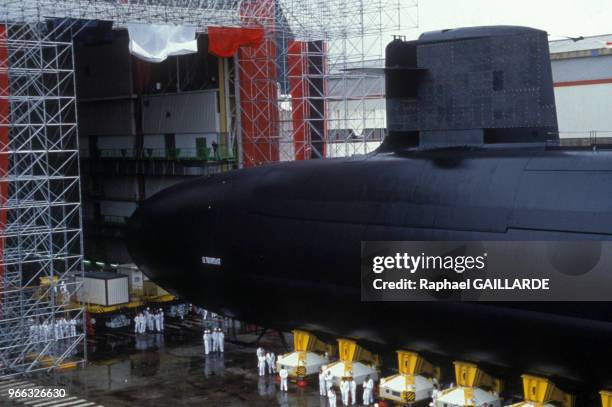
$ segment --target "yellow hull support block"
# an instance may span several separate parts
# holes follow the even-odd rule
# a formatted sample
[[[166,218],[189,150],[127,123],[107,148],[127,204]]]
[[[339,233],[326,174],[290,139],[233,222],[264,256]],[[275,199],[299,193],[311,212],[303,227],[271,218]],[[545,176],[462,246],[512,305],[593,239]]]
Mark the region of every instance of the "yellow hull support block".
[[[525,374],[521,376],[523,381],[523,388],[525,401],[511,406],[512,407],[547,407],[551,406],[568,407],[573,407],[575,400],[574,396],[561,390],[554,385],[549,379],[542,377]]]
[[[354,340],[348,339],[338,339],[338,351],[339,361],[333,363],[328,365],[324,368],[324,373],[330,372],[333,378],[334,385],[338,385],[343,377],[349,378],[355,381],[357,385],[361,385],[369,375],[374,381],[378,381],[379,373],[380,357],[359,346]]]
[[[440,368],[434,366],[417,353],[413,352],[401,350],[397,351],[398,357],[398,366],[399,374],[381,379],[379,389],[379,396],[384,399],[407,404],[423,401],[431,398],[440,378]]]
[[[335,346],[326,343],[320,340],[314,335],[308,332],[299,330],[293,330],[294,344],[294,351],[280,356],[277,360],[277,371],[282,366],[286,367],[290,376],[299,379],[318,373],[322,367],[329,364],[329,356],[335,354]]]
[[[446,405],[452,405],[470,407],[478,407],[486,405],[492,407],[501,407],[502,400],[499,395],[503,388],[502,381],[487,374],[475,364],[461,361],[455,361],[454,363],[457,386],[443,391],[440,394],[434,395],[434,405],[437,407],[443,407]]]

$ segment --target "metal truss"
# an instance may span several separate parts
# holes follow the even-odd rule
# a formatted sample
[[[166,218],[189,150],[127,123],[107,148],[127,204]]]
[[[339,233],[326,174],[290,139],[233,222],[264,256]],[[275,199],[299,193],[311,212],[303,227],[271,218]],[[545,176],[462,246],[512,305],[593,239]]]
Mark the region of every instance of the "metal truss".
[[[239,80],[241,113],[237,128],[242,145],[246,147],[244,157],[244,166],[259,165],[271,161],[346,156],[371,152],[380,145],[386,123],[384,107],[384,82],[381,75],[363,68],[384,67],[384,50],[395,34],[402,34],[417,26],[417,0],[258,0],[260,17],[265,29],[265,40],[259,47],[242,49],[236,59]],[[296,41],[305,45],[297,52],[290,45]],[[296,110],[302,110],[304,114],[296,121]]]
[[[25,23],[4,19],[0,37],[0,123],[0,248],[0,377],[18,375],[44,369],[52,369],[70,361],[78,363],[84,360],[85,342],[83,309],[70,303],[79,287],[79,279],[82,275],[82,240],[76,107],[72,43],[64,39],[73,29],[69,21],[53,25],[36,22]],[[77,335],[39,335],[37,327],[58,325],[61,318],[78,320],[80,325]]]

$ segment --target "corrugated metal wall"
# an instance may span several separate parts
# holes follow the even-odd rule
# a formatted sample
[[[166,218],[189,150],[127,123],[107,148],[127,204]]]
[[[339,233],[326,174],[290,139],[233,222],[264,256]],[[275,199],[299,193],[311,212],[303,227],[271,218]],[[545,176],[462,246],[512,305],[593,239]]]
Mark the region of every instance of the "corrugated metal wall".
[[[591,81],[612,80],[612,56],[595,56],[589,57],[555,60],[552,61],[553,77],[557,85],[570,82],[570,86],[556,86],[555,95],[560,135],[563,138],[589,137],[589,131],[608,132],[612,131],[612,83],[588,83]],[[598,134],[609,138],[610,134]]]
[[[588,132],[593,130],[598,131],[612,131],[612,84],[601,84],[597,85],[577,86],[555,88],[555,95],[556,99],[560,133],[563,138],[574,137],[589,137]],[[579,132],[584,134],[575,134],[571,132]]]
[[[143,130],[145,134],[188,133],[210,133],[219,131],[219,120],[217,108],[217,91],[186,92],[178,94],[171,94],[148,96],[143,98]]]

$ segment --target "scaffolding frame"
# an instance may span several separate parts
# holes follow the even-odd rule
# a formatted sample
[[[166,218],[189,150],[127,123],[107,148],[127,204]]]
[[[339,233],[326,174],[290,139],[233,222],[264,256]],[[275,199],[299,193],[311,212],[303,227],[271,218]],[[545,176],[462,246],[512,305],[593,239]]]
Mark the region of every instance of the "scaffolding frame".
[[[80,178],[75,81],[72,39],[84,20],[107,20],[119,26],[129,23],[193,25],[202,33],[210,26],[264,29],[264,41],[258,46],[243,47],[233,59],[224,62],[230,141],[238,153],[240,166],[253,166],[275,161],[343,156],[373,151],[381,141],[369,142],[368,129],[385,127],[384,108],[372,108],[369,101],[373,96],[383,101],[384,89],[380,76],[363,69],[383,66],[385,46],[393,34],[401,34],[417,26],[417,0],[0,0],[0,27],[4,27],[4,35],[0,35],[0,137],[0,168],[0,193],[0,365],[0,378],[59,367],[68,360],[81,364],[86,358],[85,314],[82,307],[66,302],[66,295],[57,293],[62,286],[71,299],[82,285],[83,255]],[[31,326],[51,323],[64,316],[80,319],[83,329],[71,338],[39,340],[31,334]],[[330,140],[330,130],[341,136]],[[295,116],[300,108],[306,114]]]
[[[79,287],[78,277],[82,275],[82,244],[76,101],[73,64],[72,43],[62,39],[71,28],[69,23],[48,26],[41,22],[11,21],[4,15],[0,45],[3,57],[0,61],[0,103],[2,107],[0,115],[0,183],[3,187],[0,208],[2,223],[0,227],[1,256],[0,263],[0,378],[61,366],[68,361],[78,363],[84,360],[85,333],[58,337],[48,329],[46,338],[34,333],[34,327],[54,327],[62,318],[84,320],[83,309],[70,303],[70,299]]]
[[[235,130],[241,148],[250,143],[257,150],[253,157],[249,157],[248,151],[240,155],[244,166],[255,166],[271,162],[348,156],[372,152],[380,145],[386,122],[383,73],[362,68],[384,68],[384,48],[396,34],[404,34],[418,25],[418,0],[256,0],[259,5],[257,22],[265,28],[265,39],[259,47],[243,48],[234,59],[236,83],[235,92],[238,106],[248,107],[235,116]],[[244,19],[247,27],[257,25],[250,19]],[[244,87],[247,83],[252,91],[246,93]],[[270,112],[278,112],[277,117],[271,117]]]

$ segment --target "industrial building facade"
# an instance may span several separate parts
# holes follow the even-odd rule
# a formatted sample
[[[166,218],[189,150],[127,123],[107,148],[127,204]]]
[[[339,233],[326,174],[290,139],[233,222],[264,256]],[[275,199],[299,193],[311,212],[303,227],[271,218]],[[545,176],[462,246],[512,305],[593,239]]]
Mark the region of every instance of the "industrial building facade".
[[[555,83],[555,96],[557,107],[557,113],[561,138],[608,138],[612,136],[612,35],[602,35],[575,41],[570,39],[550,42],[553,75]]]

